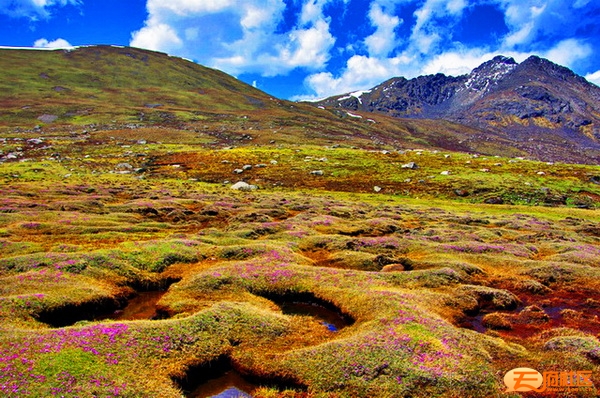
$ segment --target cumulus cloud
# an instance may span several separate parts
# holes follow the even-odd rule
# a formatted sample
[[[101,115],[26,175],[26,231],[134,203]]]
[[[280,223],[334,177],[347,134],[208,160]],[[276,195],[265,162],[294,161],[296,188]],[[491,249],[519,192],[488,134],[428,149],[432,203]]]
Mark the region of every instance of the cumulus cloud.
[[[600,86],[600,70],[590,74],[587,74],[585,77],[588,81],[597,85]]]
[[[400,24],[402,21],[396,16],[385,13],[381,5],[375,2],[371,6],[369,13],[369,18],[376,31],[364,40],[370,55],[379,56],[386,56],[396,48],[396,35],[394,31]]]
[[[555,41],[569,37],[575,37],[582,26],[591,26],[597,24],[597,13],[583,13],[580,8],[588,6],[589,0],[579,0],[575,2],[566,2],[562,0],[491,0],[505,13],[505,22],[510,31],[504,39],[503,46],[522,50],[537,46],[540,42]]]
[[[581,38],[578,29],[582,26],[592,27],[597,25],[592,12],[582,10],[599,9],[594,0],[577,0],[571,3],[560,0],[488,0],[477,2],[462,0],[370,0],[359,5],[366,11],[362,20],[349,16],[348,31],[333,31],[347,15],[351,15],[356,3],[345,0],[147,0],[148,17],[141,28],[132,34],[131,45],[169,53],[191,59],[234,75],[254,74],[268,77],[285,75],[298,70],[306,76],[304,83],[308,96],[326,96],[369,88],[393,76],[414,77],[421,74],[443,73],[449,75],[463,74],[499,54],[513,56],[518,62],[535,53],[570,68],[587,63],[594,52],[593,43]],[[473,9],[480,6],[493,7],[503,18],[500,22],[504,29],[484,45],[458,42],[460,30]],[[47,3],[69,2],[74,0],[28,0]],[[334,11],[338,20],[331,22]]]
[[[331,72],[322,72],[308,76],[305,80],[305,86],[315,93],[315,95],[296,96],[292,99],[299,100],[307,100],[321,98],[352,91],[370,88],[393,76],[406,75],[405,72],[411,69],[411,58],[402,55],[391,58],[377,58],[359,55],[354,55],[347,62],[346,67],[340,75],[336,77]]]
[[[9,17],[18,18],[28,18],[35,21],[41,18],[47,18],[51,16],[51,8],[65,6],[70,4],[73,5],[77,5],[81,3],[80,0],[0,0],[0,14],[8,15]]]
[[[577,62],[590,56],[593,52],[591,46],[577,39],[567,39],[557,43],[557,45],[546,51],[541,52],[542,56],[558,64],[569,67],[573,67]]]
[[[335,39],[329,29],[330,20],[323,15],[323,9],[330,0],[304,0],[296,24],[288,27],[287,31],[280,31],[286,4],[283,0],[244,0],[240,1],[226,0],[176,0],[167,2],[160,0],[148,0],[147,7],[149,14],[144,27],[132,34],[131,46],[174,53],[188,58],[197,59],[201,63],[218,68],[234,75],[245,73],[259,73],[266,77],[285,74],[296,68],[306,68],[313,71],[323,68],[330,58],[329,52],[335,43]]]
[[[181,47],[183,42],[173,28],[167,24],[154,20],[149,20],[143,28],[136,32],[131,42],[131,46],[157,51],[163,51],[168,52]],[[186,29],[187,37],[192,32]]]
[[[369,21],[377,30],[364,40],[368,55],[353,56],[347,60],[345,67],[337,73],[323,72],[308,76],[303,84],[314,93],[313,98],[322,97],[370,88],[384,80],[395,76],[414,77],[418,75],[441,73],[454,76],[468,73],[477,66],[499,54],[510,56],[520,62],[532,55],[539,55],[559,64],[572,68],[593,55],[593,47],[583,39],[576,38],[578,25],[572,21],[584,19],[584,25],[593,26],[593,13],[582,14],[578,9],[587,5],[590,0],[579,0],[573,4],[567,4],[562,0],[488,0],[486,4],[491,5],[504,14],[504,21],[508,32],[485,46],[470,47],[453,39],[455,27],[462,23],[465,12],[474,6],[465,0],[427,0],[420,2],[413,0],[373,0],[370,7]],[[411,23],[409,40],[403,40],[394,34],[396,28],[406,22],[396,18],[398,8],[409,5],[416,6]]]
[[[42,38],[35,41],[33,45],[34,48],[53,49],[60,49],[69,48],[73,47],[69,42],[64,39],[60,38],[56,39],[57,40],[50,41],[44,38]]]

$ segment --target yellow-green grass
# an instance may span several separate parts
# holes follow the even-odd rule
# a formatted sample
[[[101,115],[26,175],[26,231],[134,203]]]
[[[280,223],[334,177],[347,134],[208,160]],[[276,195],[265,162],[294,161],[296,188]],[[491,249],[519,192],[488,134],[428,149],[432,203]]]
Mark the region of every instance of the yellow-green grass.
[[[239,371],[262,377],[290,379],[312,396],[503,396],[502,375],[512,368],[525,365],[541,370],[597,370],[597,320],[576,321],[583,294],[599,288],[597,224],[600,220],[597,210],[562,207],[509,206],[399,197],[383,193],[329,192],[311,186],[270,188],[249,193],[232,191],[229,187],[156,176],[139,180],[135,174],[96,175],[83,168],[80,177],[61,178],[62,169],[43,181],[8,180],[4,187],[2,244],[1,348],[7,371],[3,374],[6,396],[46,396],[54,391],[65,395],[180,396],[175,379],[184,375],[187,367],[227,355]],[[530,300],[532,286],[547,286],[539,300],[551,300],[554,294],[572,291],[574,314],[564,315],[557,333],[572,340],[589,339],[582,346],[553,343],[552,328],[543,328],[529,337],[491,329],[482,334],[464,327],[465,314],[478,308],[520,315],[509,300]],[[83,321],[71,327],[54,329],[41,322],[40,314],[58,314],[65,304],[74,310],[89,303],[120,302],[142,286],[154,286],[165,280],[178,280],[158,304],[173,319],[150,321]],[[284,315],[269,297],[309,293],[352,317],[355,323],[333,334],[310,317]],[[382,163],[387,155],[345,150],[342,155]],[[319,151],[309,147],[297,155],[283,148],[279,153],[301,158]],[[262,158],[266,150],[222,152]],[[282,394],[270,386],[257,391],[259,397]],[[437,160],[436,154],[419,155]],[[388,264],[393,271],[380,270]]]

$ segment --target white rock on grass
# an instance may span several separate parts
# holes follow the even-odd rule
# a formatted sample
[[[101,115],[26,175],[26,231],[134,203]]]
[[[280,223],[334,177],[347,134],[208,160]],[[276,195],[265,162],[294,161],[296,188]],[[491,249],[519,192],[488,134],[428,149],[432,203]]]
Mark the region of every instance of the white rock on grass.
[[[230,188],[234,190],[247,191],[251,191],[256,190],[259,188],[255,185],[251,185],[243,181],[239,181],[231,186]]]
[[[314,170],[310,172],[311,175],[322,176],[324,175],[324,172],[321,170]]]
[[[402,168],[411,169],[417,169],[418,167],[415,162],[408,162],[410,163],[404,164],[400,167]]]

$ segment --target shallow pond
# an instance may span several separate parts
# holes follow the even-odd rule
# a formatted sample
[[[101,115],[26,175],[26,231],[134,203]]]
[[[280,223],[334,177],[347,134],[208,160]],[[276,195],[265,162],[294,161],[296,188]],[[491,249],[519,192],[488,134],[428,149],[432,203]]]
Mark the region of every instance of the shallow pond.
[[[195,388],[195,389],[186,395],[186,397],[193,398],[215,397],[220,398],[243,398],[252,397],[252,392],[258,387],[244,379],[241,375],[233,370],[229,370],[220,376],[209,380]]]
[[[154,291],[140,292],[128,301],[125,307],[117,310],[109,314],[104,314],[94,318],[96,320],[105,320],[109,319],[114,320],[133,320],[156,319],[160,318],[156,306],[158,302],[167,291],[161,290],[159,291]]]
[[[337,312],[315,303],[282,301],[278,303],[284,314],[295,315],[306,315],[314,317],[318,320],[331,331],[335,332],[349,325],[349,322]]]

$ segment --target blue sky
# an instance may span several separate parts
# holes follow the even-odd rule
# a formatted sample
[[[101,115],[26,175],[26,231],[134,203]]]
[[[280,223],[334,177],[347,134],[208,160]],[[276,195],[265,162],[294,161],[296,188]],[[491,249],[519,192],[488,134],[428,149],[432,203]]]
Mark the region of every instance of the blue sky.
[[[96,44],[130,45],[164,52],[222,70],[277,97],[295,100],[317,98],[370,88],[393,76],[412,77],[440,72],[450,75],[464,74],[500,53],[521,61],[534,53],[566,66],[600,85],[600,0],[240,0],[0,0],[0,46],[52,48]]]

